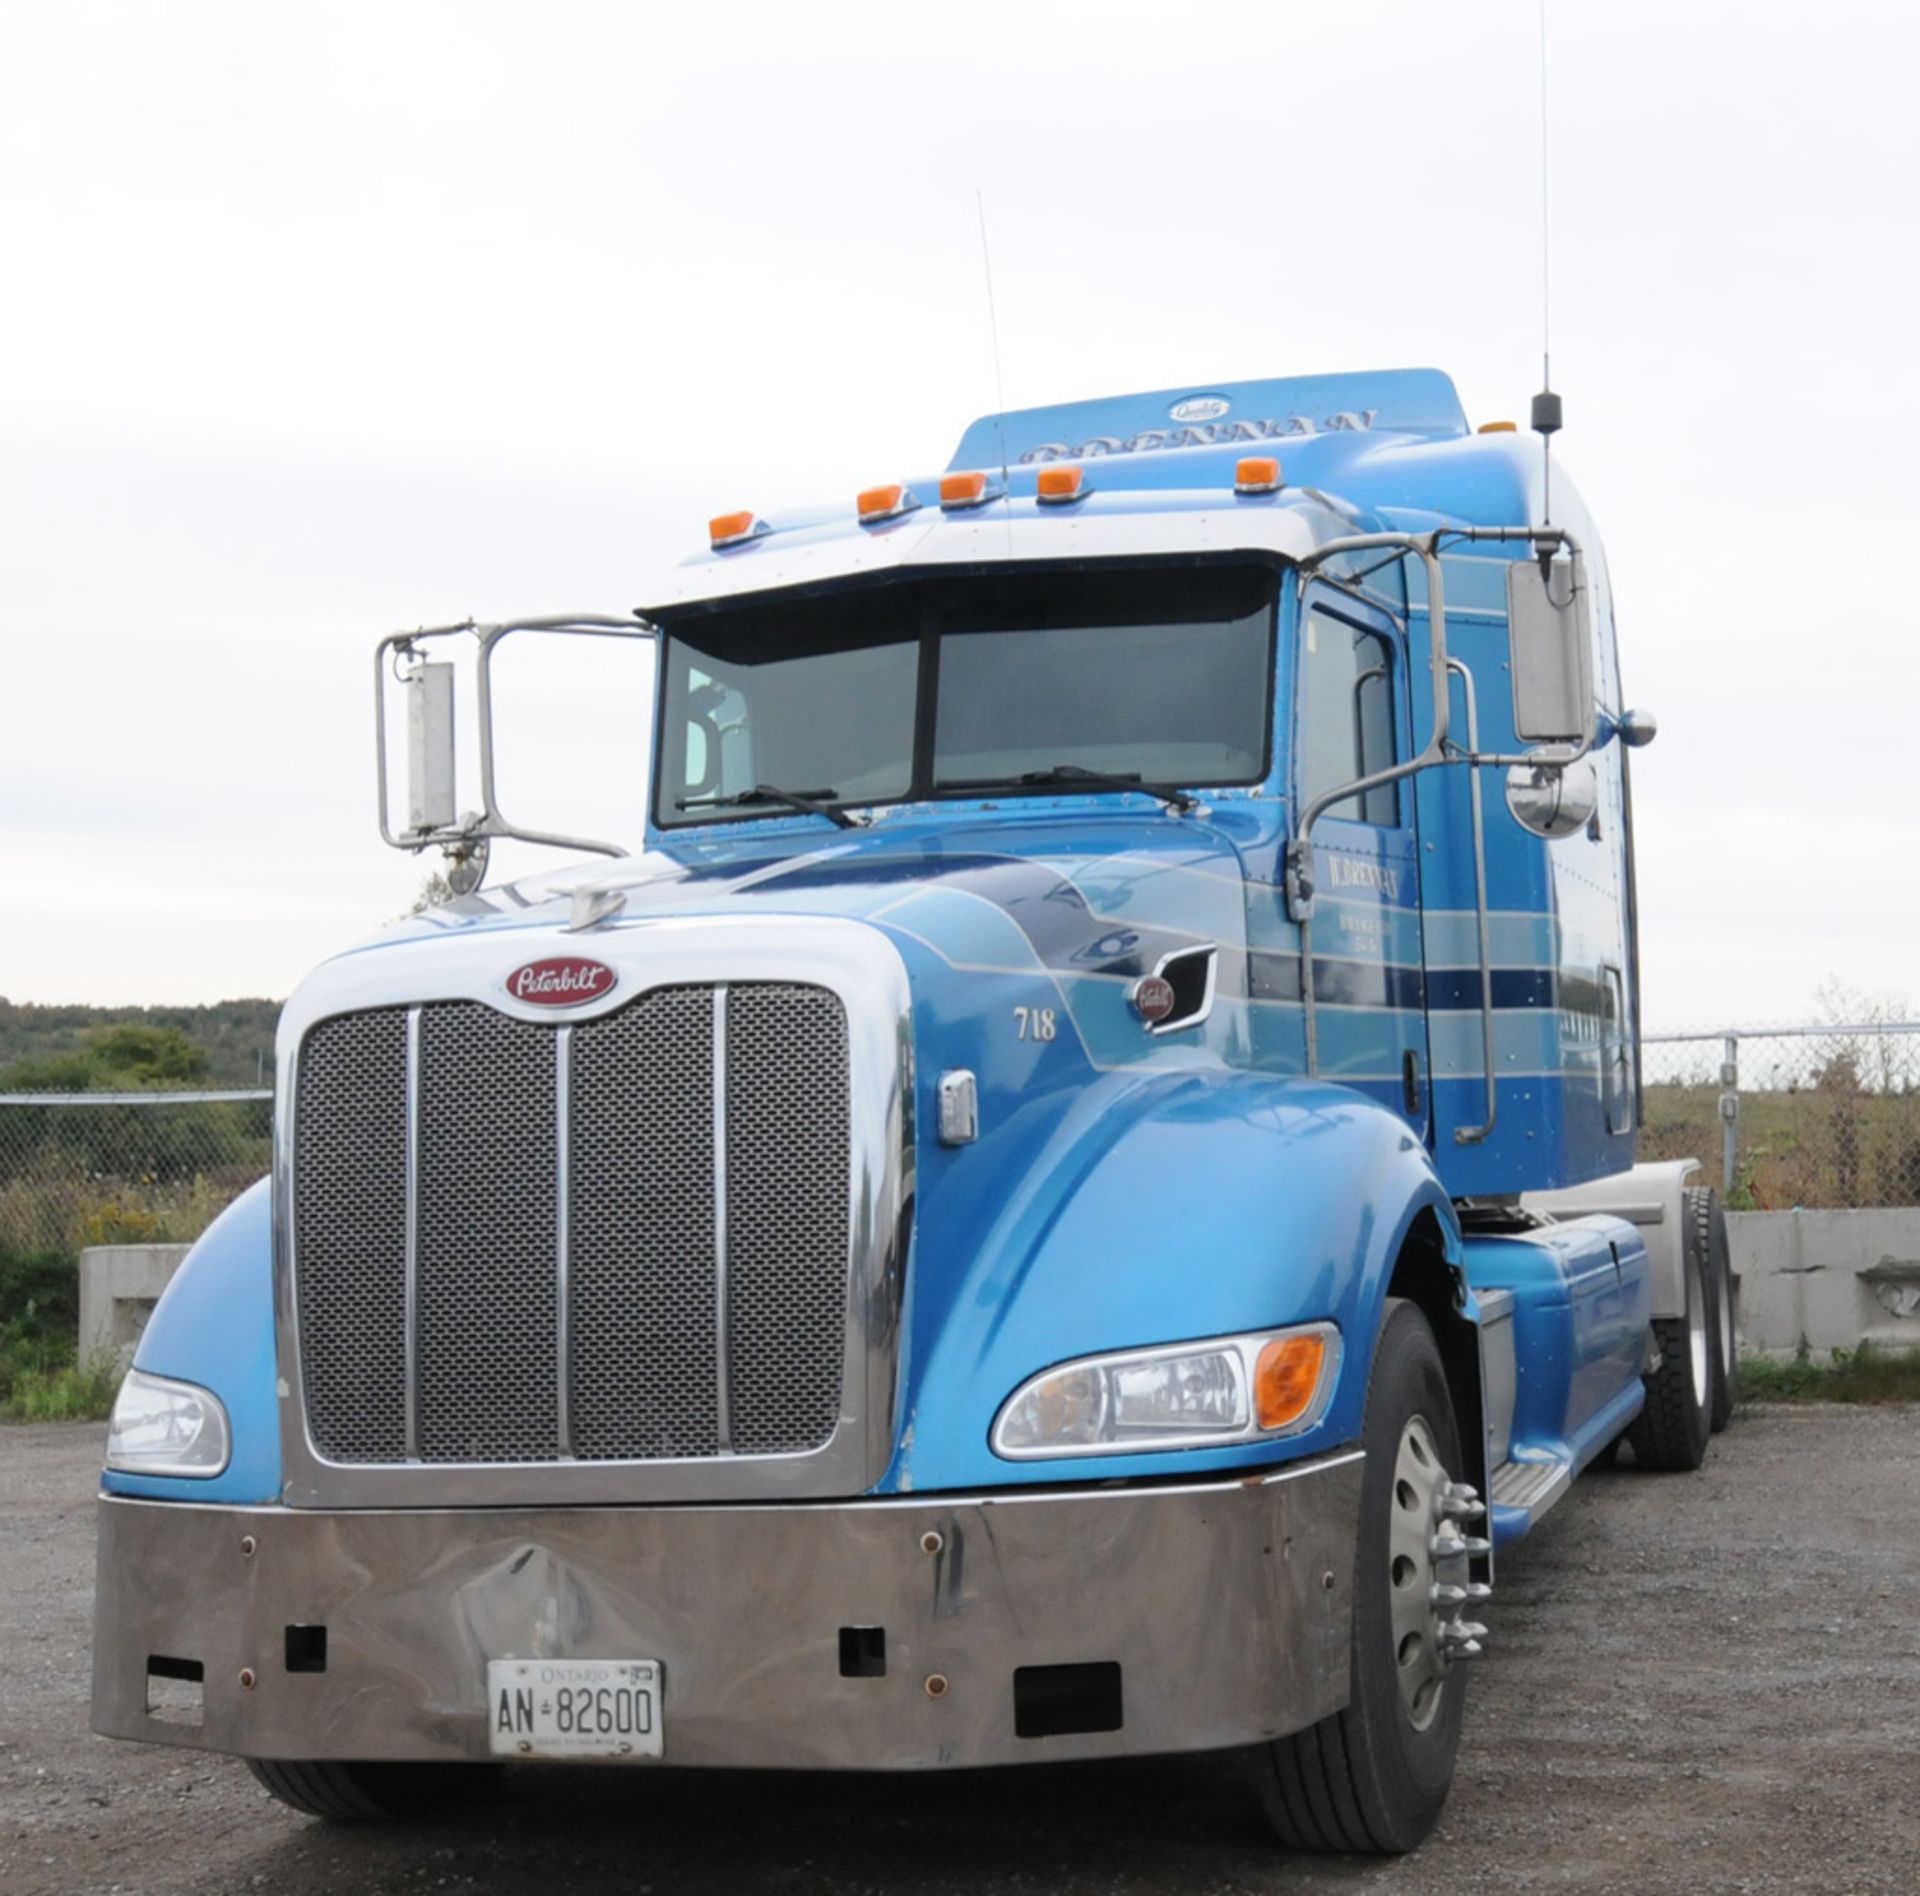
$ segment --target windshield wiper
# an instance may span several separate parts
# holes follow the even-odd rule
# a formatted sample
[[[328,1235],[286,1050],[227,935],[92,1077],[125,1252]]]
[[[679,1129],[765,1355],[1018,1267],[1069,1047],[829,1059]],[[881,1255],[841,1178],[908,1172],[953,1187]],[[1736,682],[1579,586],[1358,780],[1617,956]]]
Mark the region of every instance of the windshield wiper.
[[[995,778],[941,780],[936,788],[954,791],[989,791],[1001,789],[1078,786],[1093,789],[1139,792],[1155,797],[1180,814],[1199,808],[1197,799],[1188,790],[1143,780],[1138,773],[1107,773],[1072,764],[1058,764],[1039,770]]]
[[[860,827],[856,818],[832,801],[838,793],[832,786],[796,792],[767,784],[757,784],[752,789],[734,793],[676,799],[675,808],[681,811],[699,808],[741,807],[757,803],[775,803],[803,813],[824,817],[842,828]]]

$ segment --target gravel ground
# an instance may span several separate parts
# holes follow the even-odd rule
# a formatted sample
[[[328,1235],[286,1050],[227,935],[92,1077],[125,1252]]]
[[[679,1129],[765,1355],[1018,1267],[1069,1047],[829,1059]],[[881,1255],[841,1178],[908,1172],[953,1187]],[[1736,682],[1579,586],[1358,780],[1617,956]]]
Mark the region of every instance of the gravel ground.
[[[1747,1410],[1694,1478],[1597,1471],[1501,1566],[1490,1654],[1477,1670],[1455,1793],[1438,1833],[1415,1856],[1392,1863],[1289,1858],[1274,1849],[1231,1766],[1203,1758],[904,1779],[530,1769],[485,1806],[411,1828],[335,1831],[274,1805],[237,1763],[201,1754],[110,1743],[86,1731],[94,1480],[102,1432],[94,1426],[0,1428],[0,1890],[28,1892],[488,1891],[771,1892],[1263,1892],[1315,1888],[1433,1893],[1470,1890],[1915,1892],[1920,1881],[1920,1408]]]

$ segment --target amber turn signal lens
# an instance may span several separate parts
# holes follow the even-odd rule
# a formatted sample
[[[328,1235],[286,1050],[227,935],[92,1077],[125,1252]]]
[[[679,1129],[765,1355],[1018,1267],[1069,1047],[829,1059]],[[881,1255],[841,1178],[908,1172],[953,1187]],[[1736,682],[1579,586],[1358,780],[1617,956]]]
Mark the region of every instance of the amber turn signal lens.
[[[710,542],[716,548],[737,542],[753,535],[756,525],[756,517],[750,510],[723,514],[710,519]]]
[[[1255,1411],[1259,1427],[1266,1431],[1285,1427],[1307,1413],[1316,1398],[1327,1357],[1328,1339],[1323,1333],[1308,1333],[1277,1338],[1264,1345],[1257,1361],[1255,1376]]]
[[[1491,421],[1481,425],[1477,432],[1484,434],[1516,431],[1516,424],[1511,421]]]
[[[1277,458],[1266,456],[1242,457],[1236,464],[1235,487],[1239,493],[1272,493],[1281,487],[1281,468]]]
[[[987,496],[987,477],[984,472],[974,471],[943,476],[939,485],[939,496],[941,507],[965,507],[980,504]]]
[[[1041,467],[1038,471],[1036,491],[1039,499],[1046,502],[1059,502],[1070,501],[1080,496],[1084,481],[1084,470],[1078,466],[1054,464]]]
[[[864,490],[857,496],[857,512],[862,522],[888,518],[902,510],[905,502],[905,488],[899,484],[890,484]]]

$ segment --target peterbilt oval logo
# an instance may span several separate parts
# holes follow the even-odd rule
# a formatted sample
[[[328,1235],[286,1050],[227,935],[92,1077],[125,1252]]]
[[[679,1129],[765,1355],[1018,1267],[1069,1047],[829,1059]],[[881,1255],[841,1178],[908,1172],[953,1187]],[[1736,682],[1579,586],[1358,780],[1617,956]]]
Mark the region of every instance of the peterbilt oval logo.
[[[1150,1026],[1164,1021],[1170,1017],[1176,1007],[1176,994],[1171,982],[1157,974],[1141,978],[1134,984],[1129,997],[1137,1013]]]
[[[1169,408],[1169,419],[1176,423],[1197,423],[1219,419],[1229,412],[1231,404],[1227,399],[1215,396],[1197,396],[1178,401]]]
[[[611,991],[619,979],[614,969],[589,958],[568,956],[541,959],[519,967],[506,977],[506,992],[516,1000],[543,1007],[569,1007],[595,1000]]]

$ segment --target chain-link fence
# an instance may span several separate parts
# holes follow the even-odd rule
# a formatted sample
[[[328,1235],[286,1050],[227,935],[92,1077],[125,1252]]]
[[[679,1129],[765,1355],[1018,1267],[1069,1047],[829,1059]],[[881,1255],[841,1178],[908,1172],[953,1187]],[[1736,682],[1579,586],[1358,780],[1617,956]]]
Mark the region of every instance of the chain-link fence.
[[[1646,1121],[1640,1147],[1642,1158],[1699,1157],[1721,1184],[1731,1206],[1746,1209],[1920,1205],[1920,1021],[1873,1022],[1648,1036],[1643,1043]],[[88,1244],[191,1240],[270,1163],[271,1093],[265,1090],[0,1094],[0,1253],[75,1252]]]
[[[1642,1159],[1698,1156],[1717,1176],[1727,1202],[1737,1210],[1920,1205],[1920,1021],[1870,1021],[1824,1025],[1649,1036],[1642,1042],[1646,1123],[1640,1146]]]
[[[244,1188],[267,1171],[270,1161],[271,1093],[263,1091],[0,1093],[0,1254],[73,1253],[91,1244],[191,1241]]]

